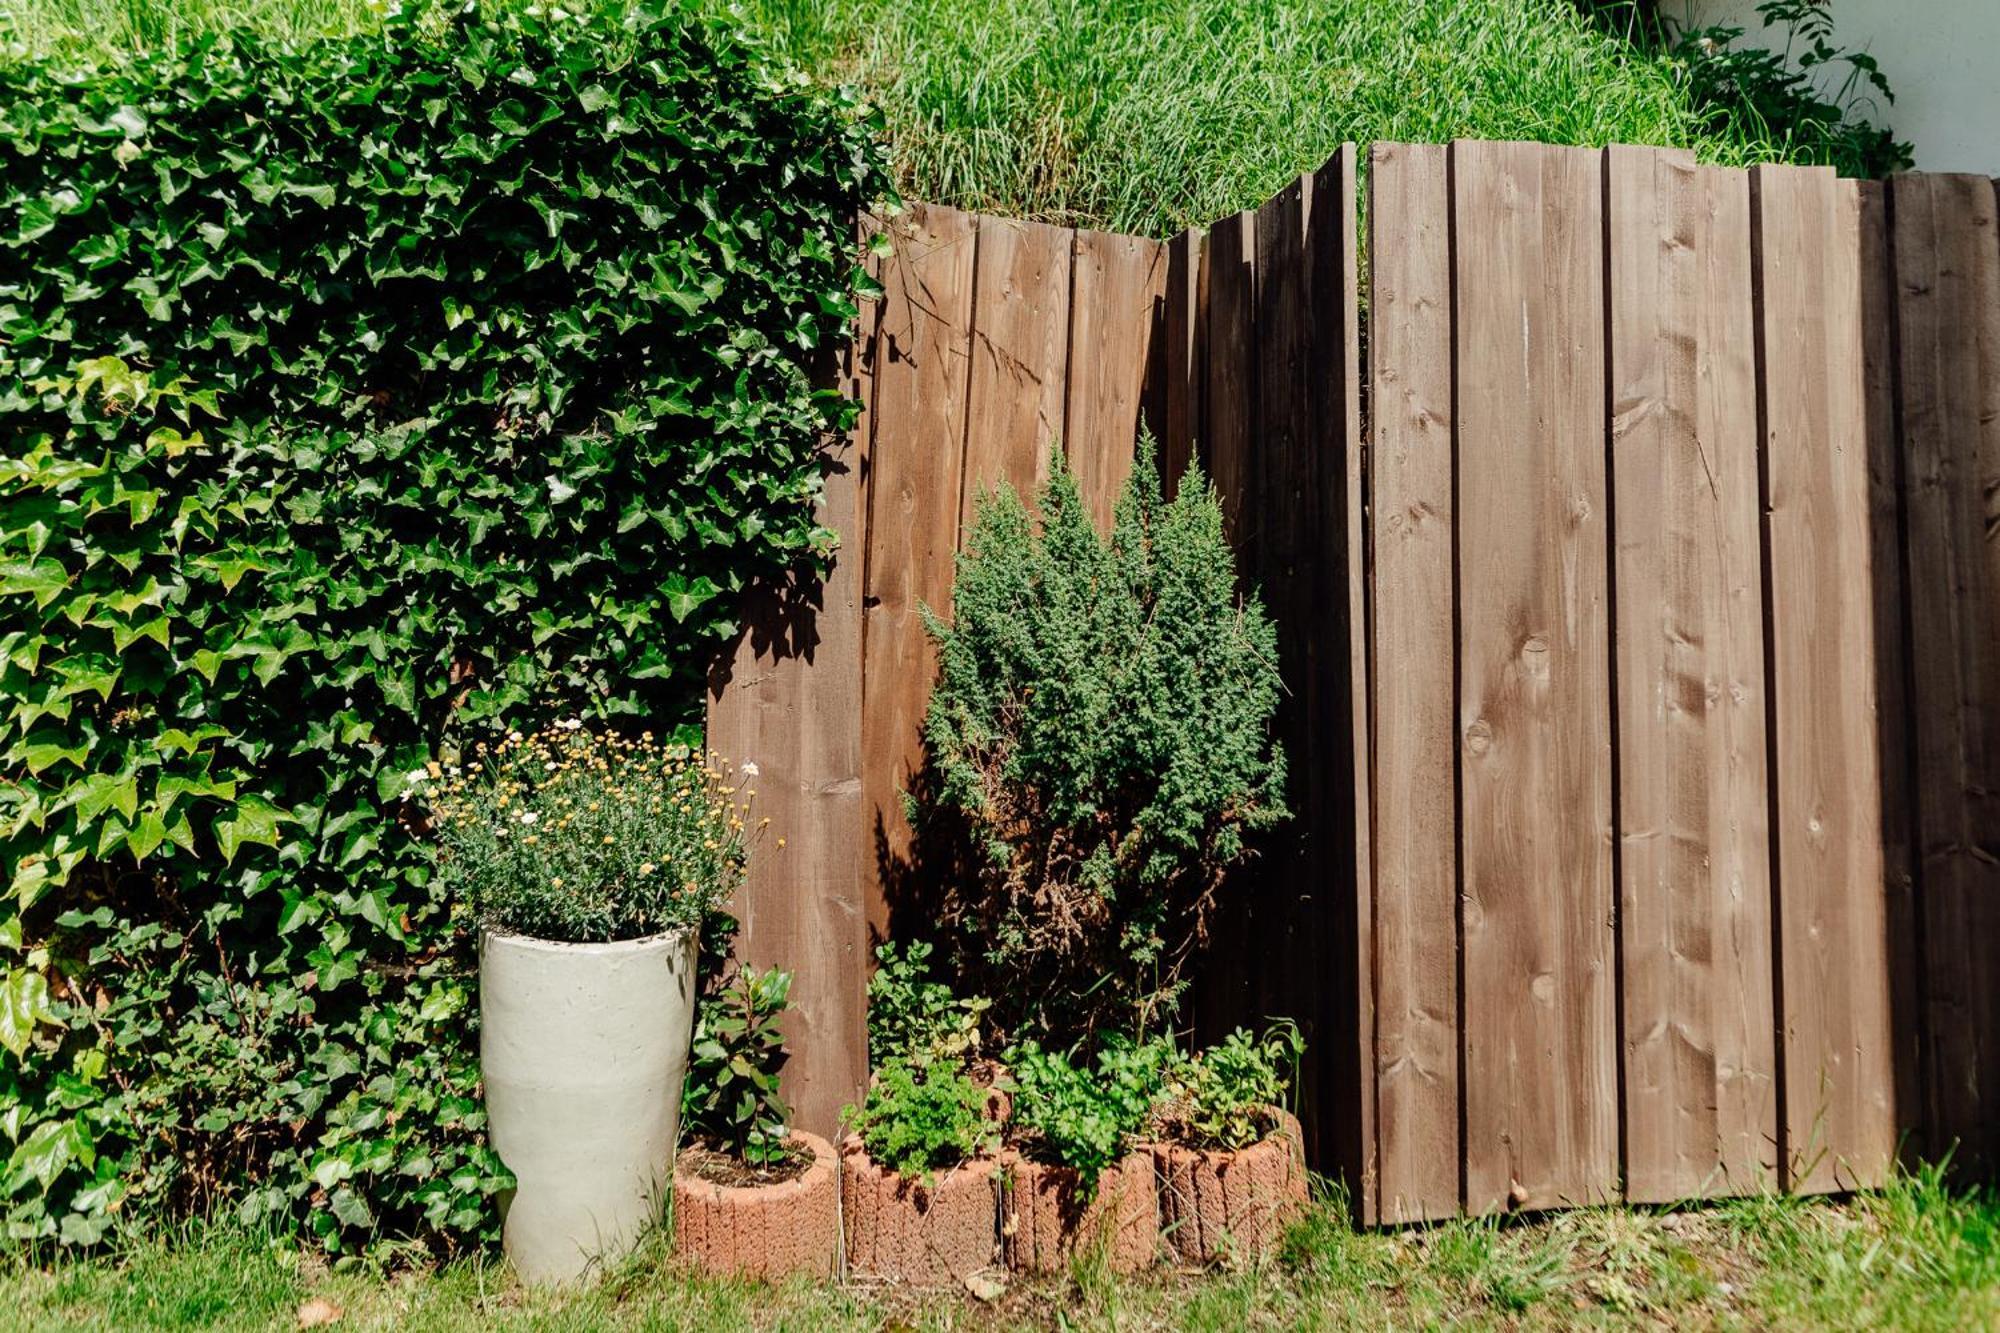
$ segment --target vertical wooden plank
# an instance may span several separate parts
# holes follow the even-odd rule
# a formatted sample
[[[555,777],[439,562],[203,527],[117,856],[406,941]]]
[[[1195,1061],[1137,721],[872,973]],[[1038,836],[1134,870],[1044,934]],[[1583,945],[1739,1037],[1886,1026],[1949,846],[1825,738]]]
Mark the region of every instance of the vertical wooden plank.
[[[871,891],[870,927],[885,936],[893,916],[921,891],[910,870],[910,837],[900,798],[922,761],[920,727],[936,664],[919,615],[922,605],[948,613],[959,524],[969,371],[976,218],[941,206],[917,204],[894,222],[895,254],[883,262],[881,313],[876,356],[863,613],[865,634],[862,703],[862,874]]]
[[[1584,149],[1462,142],[1453,145],[1457,299],[1460,638],[1467,1207],[1477,1211],[1585,1203],[1615,1195],[1618,1170],[1606,597],[1602,155]]]
[[[815,586],[759,590],[744,609],[744,629],[727,662],[711,675],[707,703],[707,743],[735,763],[756,763],[754,805],[771,822],[751,856],[745,883],[731,906],[739,923],[737,954],[749,965],[792,970],[791,1008],[782,1021],[791,1056],[783,1072],[783,1089],[799,1126],[822,1135],[838,1132],[840,1109],[861,1094],[866,1083],[867,894],[853,842],[861,827],[862,564],[865,547],[861,471],[872,424],[872,350],[879,303],[863,299],[855,330],[837,368],[842,390],[861,403],[861,414],[845,439],[835,444],[817,518],[841,539],[829,575]],[[856,229],[864,245],[880,222],[865,216]],[[871,278],[879,275],[879,260],[864,261]]]
[[[1210,227],[1205,259],[1208,314],[1203,403],[1206,434],[1196,442],[1206,469],[1217,490],[1227,532],[1242,562],[1248,559],[1248,546],[1243,529],[1244,508],[1253,486],[1251,442],[1254,429],[1255,343],[1254,305],[1256,244],[1254,214],[1245,212],[1221,220]]]
[[[1164,300],[1167,269],[1165,245],[1148,239],[1081,230],[1075,233],[1073,294],[1070,335],[1071,355],[1064,444],[1068,462],[1101,530],[1109,531],[1113,507],[1130,471],[1151,366],[1164,334]]]
[[[1627,1198],[1661,1204],[1709,1193],[1748,1192],[1776,1180],[1776,1082],[1770,941],[1763,629],[1748,181],[1744,172],[1700,170],[1689,152],[1613,147],[1607,156],[1618,764]]]
[[[1199,228],[1184,231],[1169,242],[1166,293],[1167,374],[1166,385],[1166,423],[1161,445],[1162,474],[1169,498],[1177,492],[1179,478],[1196,455],[1197,439],[1202,430],[1202,394],[1204,386],[1205,308],[1203,255],[1207,234]]]
[[[1326,1046],[1329,1073],[1320,1134],[1323,1166],[1348,1180],[1356,1216],[1371,1225],[1378,1215],[1373,1043],[1373,938],[1367,579],[1367,461],[1361,423],[1359,257],[1356,147],[1349,143],[1315,174],[1307,238],[1312,293],[1307,346],[1309,407],[1324,496],[1318,558],[1324,570],[1325,612],[1314,632],[1328,639],[1325,665],[1327,691],[1321,742],[1332,777],[1330,819],[1318,835],[1325,846],[1330,880],[1318,912],[1332,993]]]
[[[1896,1127],[1903,1156],[1913,1163],[1929,1155],[1923,1072],[1921,952],[1914,853],[1914,725],[1911,711],[1908,565],[1904,537],[1904,463],[1899,427],[1894,258],[1888,216],[1888,181],[1860,182],[1861,291],[1871,543],[1874,554],[1873,617],[1876,638],[1882,837],[1886,881]]]
[[[1069,311],[1073,232],[1041,224],[980,216],[973,316],[974,320],[961,527],[970,523],[979,492],[1005,482],[1028,501],[1049,474],[1052,451],[1063,430],[1068,362]]]
[[[1370,491],[1373,517],[1372,554],[1373,915],[1375,1110],[1379,1221],[1395,1224],[1453,1216],[1459,1207],[1458,962],[1453,600],[1452,376],[1450,207],[1445,146],[1376,143],[1370,172]]]
[[[1957,1144],[1957,1165],[1978,1176],[2000,1164],[2000,540],[2000,236],[1996,236],[1994,185],[1985,178],[1960,175],[1899,176],[1893,183],[1900,327],[1903,437],[1907,446],[1908,531],[1918,788],[1916,796],[1926,958],[1928,1050],[1936,1152]]]
[[[1765,496],[1773,742],[1772,747],[1782,1085],[1783,1163],[1790,1186],[1808,1191],[1852,1188],[1881,1181],[1894,1148],[1884,864],[1881,834],[1873,598],[1861,326],[1858,193],[1827,169],[1759,167],[1754,173],[1765,435]]]

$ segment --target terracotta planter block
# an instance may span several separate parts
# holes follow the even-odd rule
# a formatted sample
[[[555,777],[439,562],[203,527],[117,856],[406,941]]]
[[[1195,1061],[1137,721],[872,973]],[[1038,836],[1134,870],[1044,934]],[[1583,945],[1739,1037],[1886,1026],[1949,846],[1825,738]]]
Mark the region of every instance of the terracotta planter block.
[[[767,1185],[724,1186],[684,1170],[677,1161],[674,1179],[674,1238],[677,1252],[701,1271],[717,1276],[746,1276],[774,1280],[795,1274],[830,1276],[837,1273],[840,1250],[840,1196],[837,1159],[832,1147],[824,1138],[796,1131],[790,1140],[811,1152],[812,1164],[796,1179]]]
[[[1058,1272],[1066,1270],[1074,1257],[1102,1244],[1111,1271],[1130,1274],[1150,1266],[1157,1257],[1159,1235],[1154,1161],[1150,1152],[1140,1150],[1100,1173],[1095,1195],[1087,1199],[1076,1169],[1037,1163],[1017,1154],[1008,1155],[1003,1186],[1002,1235],[1008,1267],[1020,1272]]]
[[[1171,1145],[1154,1145],[1153,1152],[1159,1177],[1160,1230],[1170,1250],[1182,1262],[1199,1265],[1248,1259],[1272,1249],[1309,1202],[1309,1186],[1301,1147],[1303,1138],[1296,1119],[1280,1111],[1276,1129],[1264,1140],[1240,1151],[1200,1150]]]
[[[998,1231],[999,1161],[990,1157],[936,1172],[932,1182],[902,1177],[870,1160],[858,1140],[850,1139],[843,1143],[841,1195],[848,1267],[854,1276],[894,1279],[920,1285],[942,1285],[958,1282],[995,1264]]]

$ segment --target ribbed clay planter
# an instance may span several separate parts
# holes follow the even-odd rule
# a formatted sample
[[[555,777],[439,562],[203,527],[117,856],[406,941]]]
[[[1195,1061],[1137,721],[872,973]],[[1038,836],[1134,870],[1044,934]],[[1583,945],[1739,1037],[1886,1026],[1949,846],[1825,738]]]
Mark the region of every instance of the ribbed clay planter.
[[[1150,1152],[1138,1149],[1099,1174],[1094,1195],[1086,1192],[1077,1169],[1035,1162],[1017,1152],[1008,1154],[1004,1162],[1002,1216],[1003,1247],[1009,1268],[1021,1272],[1065,1272],[1073,1258],[1100,1246],[1111,1271],[1128,1274],[1149,1267],[1158,1258],[1159,1234],[1154,1159]]]
[[[671,1174],[694,1009],[697,936],[684,930],[644,939],[603,944],[567,944],[489,931],[480,940],[481,1064],[492,1146],[518,1182],[502,1200],[503,1248],[524,1282],[565,1282],[627,1252],[660,1216]]]
[[[1197,1149],[1171,1144],[1151,1145],[1158,1177],[1161,1234],[1170,1252],[1180,1262],[1197,1265],[1246,1260],[1273,1248],[1282,1238],[1286,1228],[1309,1203],[1309,1188],[1303,1153],[1303,1135],[1296,1117],[1272,1107],[1273,1130],[1264,1140],[1238,1151]]]
[[[851,1276],[897,1280],[917,1285],[948,1285],[995,1266],[1000,1165],[998,1158],[977,1159],[935,1172],[931,1180],[903,1177],[871,1160],[859,1140],[851,1137],[841,1145],[841,1197],[847,1261]]]
[[[733,1186],[712,1182],[687,1168],[688,1153],[677,1159],[674,1177],[674,1231],[676,1252],[702,1271],[717,1276],[746,1276],[774,1280],[796,1274],[827,1277],[837,1273],[841,1249],[839,1166],[833,1147],[823,1138],[796,1130],[789,1140],[809,1152],[811,1161],[803,1173],[790,1180],[764,1185]]]

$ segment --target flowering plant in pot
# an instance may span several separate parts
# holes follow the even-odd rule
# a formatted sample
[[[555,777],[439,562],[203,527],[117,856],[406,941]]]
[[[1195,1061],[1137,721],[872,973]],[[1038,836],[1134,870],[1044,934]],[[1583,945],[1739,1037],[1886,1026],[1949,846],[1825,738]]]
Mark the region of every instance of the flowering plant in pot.
[[[676,1251],[694,1266],[713,1274],[777,1278],[796,1273],[827,1275],[836,1271],[841,1248],[836,1155],[827,1140],[793,1127],[778,1086],[787,1055],[778,1024],[787,1007],[792,976],[788,971],[745,968],[700,1006],[682,1109],[689,1139],[676,1158],[674,1182],[674,1228]]]
[[[1064,1271],[1078,1254],[1100,1251],[1111,1271],[1130,1273],[1153,1263],[1159,1240],[1153,1152],[1137,1142],[1163,1092],[1162,1070],[1172,1050],[1164,1038],[1140,1044],[1109,1037],[1098,1052],[1094,1066],[1027,1041],[1009,1051],[1006,1062],[1013,1084],[1013,1107],[1003,1179],[1002,1236],[1009,1267],[1021,1271]]]
[[[1159,1184],[1162,1233],[1175,1257],[1195,1265],[1248,1257],[1273,1247],[1310,1197],[1299,1123],[1282,1105],[1304,1045],[1295,1024],[1281,1020],[1260,1037],[1240,1028],[1216,1045],[1190,1055],[1174,1054],[1163,1064],[1161,1093],[1147,1123]]]
[[[640,737],[594,732],[572,721],[475,749],[464,776],[434,768],[413,776],[435,828],[436,871],[479,926],[481,1066],[493,1146],[518,1183],[503,1199],[503,1248],[525,1281],[564,1281],[628,1250],[659,1215],[670,1178],[693,1019],[698,928],[740,885],[746,860],[750,796],[717,760]]]

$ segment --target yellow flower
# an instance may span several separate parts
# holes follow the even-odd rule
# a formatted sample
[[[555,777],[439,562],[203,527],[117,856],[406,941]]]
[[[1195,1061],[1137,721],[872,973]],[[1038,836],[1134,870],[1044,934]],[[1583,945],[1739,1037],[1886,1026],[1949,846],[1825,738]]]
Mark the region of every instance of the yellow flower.
[[[642,875],[651,875],[657,868],[654,863],[648,862],[641,865],[638,872]]]
[[[551,884],[553,888],[561,888],[563,884],[562,877],[552,877]]]

